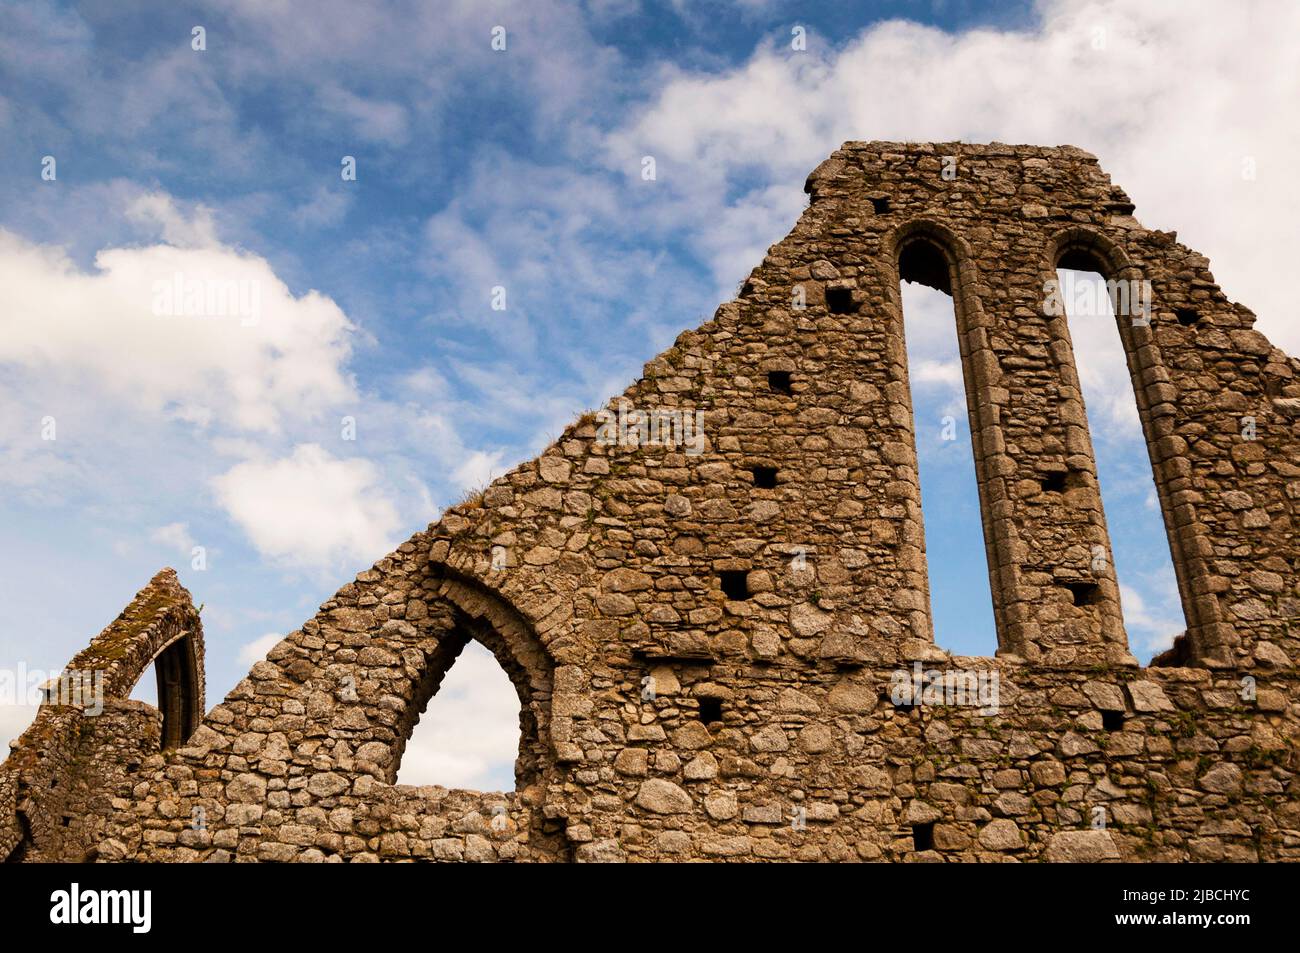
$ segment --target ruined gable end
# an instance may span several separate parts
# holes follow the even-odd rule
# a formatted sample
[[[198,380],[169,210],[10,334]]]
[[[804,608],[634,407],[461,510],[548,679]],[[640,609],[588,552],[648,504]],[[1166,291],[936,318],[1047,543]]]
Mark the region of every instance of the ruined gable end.
[[[129,797],[95,818],[99,860],[371,862],[380,861],[1221,861],[1298,860],[1296,623],[1300,620],[1300,365],[1254,330],[1254,315],[1221,292],[1204,257],[1135,219],[1133,204],[1090,154],[1073,147],[847,142],[808,177],[809,207],[709,322],[681,334],[622,395],[568,427],[559,439],[355,577],[269,652],[180,745],[146,762]],[[935,643],[927,560],[899,282],[917,281],[953,296],[998,645],[994,658],[955,657]],[[1130,650],[1067,316],[1054,289],[1058,268],[1096,270],[1106,281],[1139,413],[1187,627],[1175,650],[1143,669]],[[518,692],[520,741],[512,791],[482,792],[395,784],[412,730],[470,640],[490,651]]]
[[[94,855],[115,798],[127,797],[143,769],[164,763],[164,755],[182,745],[196,730],[204,711],[203,635],[198,613],[172,569],[163,569],[141,590],[123,612],[42,688],[43,700],[31,727],[11,745],[10,755],[0,768],[0,856],[10,861],[80,861]],[[158,708],[130,698],[131,691],[152,662],[158,681]]]

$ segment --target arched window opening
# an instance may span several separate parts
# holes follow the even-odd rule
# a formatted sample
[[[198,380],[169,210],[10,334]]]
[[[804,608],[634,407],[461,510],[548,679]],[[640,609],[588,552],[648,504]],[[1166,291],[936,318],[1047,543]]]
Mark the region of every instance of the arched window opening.
[[[898,266],[905,326],[905,337],[924,528],[931,615],[936,642],[956,654],[993,656],[998,647],[990,574],[976,473],[963,361],[959,344],[950,265],[943,251],[926,238],[909,241],[900,251]]]
[[[899,261],[899,274],[902,281],[921,285],[951,296],[951,280],[948,262],[942,251],[928,240],[914,240],[906,245],[900,252]],[[955,347],[956,339],[954,330],[953,341]]]
[[[1109,282],[1103,276],[1109,269],[1087,249],[1067,249],[1059,258],[1057,272],[1059,294],[1067,317],[1074,358],[1087,417],[1126,631],[1133,655],[1145,665],[1156,654],[1167,650],[1187,628],[1163,515],[1123,339],[1124,323],[1150,321],[1149,292],[1138,283]]]
[[[154,707],[158,706],[158,688],[155,664],[151,662],[135,684],[129,696],[131,700],[142,702]]]
[[[130,698],[156,707],[162,714],[161,748],[165,751],[180,747],[194,731],[202,714],[197,710],[195,661],[188,636],[182,636],[163,649],[146,668],[131,691]]]
[[[447,633],[443,650],[451,656],[433,660],[436,684],[427,685],[430,695],[408,738],[397,769],[396,784],[439,785],[450,788],[506,792],[516,789],[523,723],[528,717],[521,714],[521,696],[494,654],[478,642],[466,637],[456,645],[455,633]]]

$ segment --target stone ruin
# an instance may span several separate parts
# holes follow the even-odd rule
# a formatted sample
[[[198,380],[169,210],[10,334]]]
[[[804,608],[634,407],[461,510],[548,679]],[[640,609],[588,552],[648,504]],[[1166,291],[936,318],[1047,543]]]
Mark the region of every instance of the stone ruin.
[[[11,745],[12,754],[0,768],[0,856],[9,861],[51,862],[84,860],[102,836],[115,807],[113,793],[127,795],[144,768],[185,743],[196,731],[204,715],[203,635],[199,615],[171,569],[159,572],[112,624],[71,660],[61,676],[41,686],[44,699],[30,728]],[[157,679],[159,708],[129,698],[129,694],[152,662]]]
[[[275,647],[204,717],[201,622],[172,572],[164,570],[68,668],[104,673],[102,713],[52,697],[0,771],[0,854],[12,860],[187,861],[1269,861],[1300,860],[1297,658],[1300,654],[1300,365],[1253,330],[1254,314],[1219,291],[1204,257],[1133,218],[1134,205],[1089,154],[1073,147],[848,142],[810,175],[806,212],[709,323],[681,335],[607,411],[582,417],[539,457],[520,465],[360,574]],[[1129,652],[1067,318],[1044,303],[1058,267],[1096,271],[1119,287],[1147,287],[1150,305],[1117,316],[1188,626],[1173,649],[1144,669]],[[999,648],[995,658],[953,657],[934,643],[899,280],[915,280],[951,293],[955,306]],[[406,741],[448,669],[471,638],[493,652],[519,693],[521,737],[514,792],[488,793],[394,784]],[[151,659],[158,661],[160,710],[124,699]]]

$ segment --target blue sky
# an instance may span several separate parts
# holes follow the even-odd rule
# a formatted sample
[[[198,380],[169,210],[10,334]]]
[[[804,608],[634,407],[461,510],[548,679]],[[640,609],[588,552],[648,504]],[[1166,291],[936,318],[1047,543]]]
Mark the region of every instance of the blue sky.
[[[286,2],[55,4],[0,0],[0,592],[0,661],[57,671],[161,565],[174,565],[204,610],[211,705],[283,634],[301,624],[331,592],[472,488],[540,450],[571,418],[622,390],[677,333],[706,319],[799,216],[805,175],[846,138],[1073,143],[1092,150],[1138,204],[1138,216],[1209,255],[1224,289],[1259,312],[1261,330],[1296,354],[1300,342],[1278,274],[1293,258],[1300,191],[1290,167],[1297,149],[1296,11],[1288,4],[1147,2],[645,3],[634,0],[576,3]],[[915,389],[937,640],[954,651],[988,653],[994,645],[963,413],[957,442],[927,437],[959,398],[942,334],[912,334],[952,318],[948,300],[913,288],[905,298]],[[1181,625],[1125,374],[1103,321],[1073,324],[1135,654],[1144,659]],[[456,667],[429,713],[472,713],[415,749],[452,784],[508,787],[509,761],[480,749],[513,731],[514,705],[504,680],[472,656]],[[152,282],[174,274],[257,289],[256,314],[154,315]],[[15,736],[31,712],[0,707],[0,735]],[[790,49],[793,27],[807,31],[807,50]],[[355,157],[356,181],[340,177],[343,156]],[[645,155],[656,158],[655,181],[640,176]],[[506,27],[506,50],[491,47],[495,25]],[[206,50],[192,49],[194,26],[205,28]],[[490,307],[495,287],[505,288],[506,310]],[[45,156],[55,158],[56,179],[41,179]],[[58,439],[40,439],[50,418]]]

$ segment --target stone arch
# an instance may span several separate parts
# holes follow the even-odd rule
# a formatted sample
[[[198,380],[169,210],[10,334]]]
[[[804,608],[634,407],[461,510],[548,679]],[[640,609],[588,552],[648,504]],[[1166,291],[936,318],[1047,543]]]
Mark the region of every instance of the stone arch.
[[[203,636],[198,614],[181,588],[172,570],[161,571],[123,613],[68,664],[69,673],[97,672],[101,676],[104,696],[107,700],[126,700],[151,664],[156,668],[158,709],[162,716],[162,751],[179,747],[195,732],[204,714]]]
[[[1226,660],[1225,650],[1230,639],[1230,628],[1221,619],[1217,599],[1199,599],[1196,594],[1210,592],[1210,570],[1202,553],[1202,543],[1210,534],[1198,518],[1195,504],[1185,498],[1176,502],[1174,484],[1188,474],[1188,464],[1167,439],[1173,432],[1177,392],[1154,335],[1154,313],[1148,314],[1146,323],[1124,319],[1115,308],[1117,329],[1124,352],[1148,451],[1187,628],[1187,654],[1189,660]],[[1054,279],[1058,268],[1097,272],[1108,283],[1145,281],[1143,271],[1110,237],[1084,226],[1074,226],[1054,234],[1048,245],[1045,273]],[[1050,323],[1054,337],[1064,342],[1071,356],[1068,368],[1061,369],[1072,377],[1072,386],[1079,391],[1068,324],[1063,313]],[[1116,284],[1107,284],[1112,293]]]
[[[12,801],[14,822],[7,834],[0,830],[0,847],[17,831],[20,843],[9,852],[13,860],[85,860],[99,838],[112,796],[138,779],[134,773],[144,759],[183,746],[195,732],[203,715],[204,688],[202,627],[199,616],[173,571],[167,568],[154,576],[109,626],[68,662],[60,676],[43,685],[45,697],[35,718],[0,771],[0,805]],[[130,699],[130,692],[152,662],[158,678],[158,708]]]
[[[959,273],[964,265],[973,264],[973,257],[970,245],[965,239],[943,223],[927,218],[916,218],[900,224],[883,238],[883,242],[888,258],[896,264],[901,254],[908,246],[918,242],[928,241],[944,254],[950,268]]]
[[[1056,267],[1073,267],[1068,263],[1062,264],[1072,256],[1079,256],[1079,260],[1102,265],[1099,269],[1104,277],[1140,277],[1140,273],[1123,248],[1107,236],[1086,226],[1079,225],[1062,229],[1050,239],[1050,255]],[[1134,274],[1128,274],[1128,269],[1135,269]]]
[[[405,747],[419,719],[439,689],[443,679],[470,640],[476,641],[490,651],[513,685],[520,700],[520,743],[515,766],[516,788],[521,790],[539,782],[552,761],[549,729],[554,666],[535,632],[521,614],[502,596],[441,564],[430,566],[431,573],[441,577],[438,593],[449,605],[451,611],[432,648],[423,652],[417,666],[412,688],[398,719],[394,756],[389,759],[388,781],[395,779]]]
[[[997,464],[1003,438],[996,408],[988,397],[1001,378],[990,341],[991,323],[976,292],[981,279],[969,243],[946,225],[921,217],[899,225],[883,239],[889,273],[884,284],[895,314],[901,316],[901,282],[911,270],[921,282],[950,294],[953,299],[980,508],[999,654],[1017,653],[1019,645],[1012,603],[1017,587],[1017,567],[1009,556],[1016,545],[1018,529],[1008,513],[992,504],[1007,497],[1005,469]],[[904,257],[920,249],[926,257],[907,261]],[[924,583],[928,602],[929,584],[927,570]],[[911,468],[916,472],[915,440]],[[901,342],[902,320],[896,322]],[[905,385],[908,372],[903,368]]]
[[[157,706],[162,716],[161,749],[167,751],[180,747],[196,730],[203,715],[202,704],[196,692],[200,677],[198,660],[190,634],[186,631],[160,649],[151,661],[154,666],[157,682]]]

